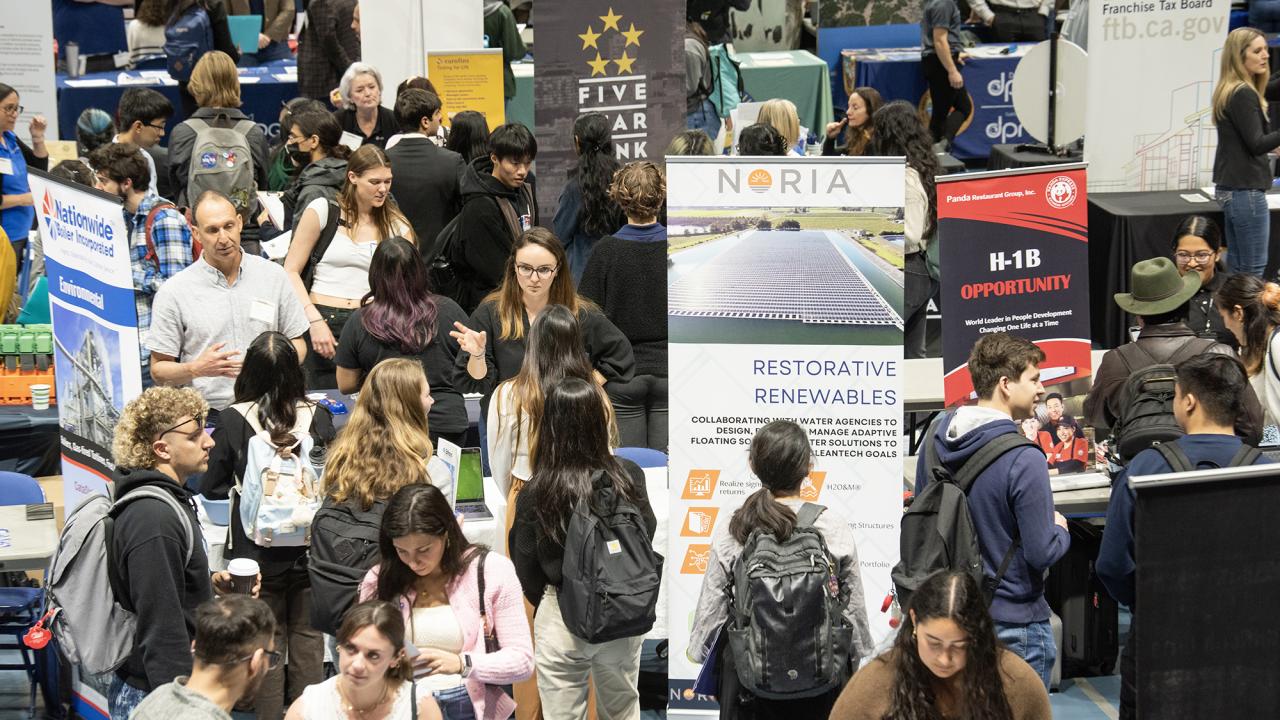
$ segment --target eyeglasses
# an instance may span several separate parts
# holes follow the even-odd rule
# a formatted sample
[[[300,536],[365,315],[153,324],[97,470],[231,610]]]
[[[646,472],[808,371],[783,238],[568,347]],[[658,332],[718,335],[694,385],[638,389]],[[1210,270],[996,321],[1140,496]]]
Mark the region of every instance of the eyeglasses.
[[[263,649],[268,665],[268,670],[273,670],[280,666],[282,659],[282,653],[277,651],[267,650]],[[205,664],[228,665],[235,665],[253,660],[254,655],[252,652],[250,655],[240,658],[224,662],[213,662],[200,658]],[[199,653],[193,653],[198,659]]]
[[[148,123],[147,126],[155,130],[159,131],[164,132],[166,128],[166,123],[162,121],[158,124],[154,123]]]
[[[516,272],[522,277],[527,279],[532,277],[535,273],[541,279],[549,279],[556,271],[559,266],[545,266],[535,267],[521,263],[516,264]]]
[[[159,433],[157,437],[162,437],[166,434],[176,431],[185,425],[194,421],[197,425],[196,430],[185,434],[188,439],[195,439],[199,433],[203,431],[205,424],[205,415],[201,414],[178,423]]]
[[[2,111],[11,114],[20,114],[25,110],[24,106],[20,105],[8,105],[6,106],[0,107],[0,111]]]
[[[1193,260],[1198,264],[1203,264],[1210,261],[1213,257],[1215,253],[1210,251],[1201,251],[1192,253],[1177,251],[1174,256],[1178,264],[1187,265]]]

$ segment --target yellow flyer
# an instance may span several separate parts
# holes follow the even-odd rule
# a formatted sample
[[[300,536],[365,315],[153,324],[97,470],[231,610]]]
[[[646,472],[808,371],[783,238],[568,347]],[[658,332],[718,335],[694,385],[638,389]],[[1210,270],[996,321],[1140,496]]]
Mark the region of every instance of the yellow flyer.
[[[505,123],[503,75],[503,58],[501,49],[479,49],[469,50],[432,51],[427,54],[427,76],[436,88],[442,100],[444,113],[444,125],[449,126],[453,115],[465,110],[478,111],[484,115],[491,129]]]

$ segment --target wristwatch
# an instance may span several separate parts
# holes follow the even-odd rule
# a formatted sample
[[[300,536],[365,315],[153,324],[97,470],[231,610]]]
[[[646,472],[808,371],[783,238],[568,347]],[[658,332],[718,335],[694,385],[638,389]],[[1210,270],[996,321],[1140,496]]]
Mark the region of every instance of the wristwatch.
[[[472,661],[470,654],[462,653],[459,656],[462,662],[462,666],[460,676],[465,679],[469,676],[473,668]]]

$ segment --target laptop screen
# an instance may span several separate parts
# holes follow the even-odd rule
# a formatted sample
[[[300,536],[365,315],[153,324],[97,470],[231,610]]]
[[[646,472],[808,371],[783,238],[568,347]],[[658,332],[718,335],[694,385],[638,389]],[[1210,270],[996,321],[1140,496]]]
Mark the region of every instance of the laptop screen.
[[[461,452],[456,489],[456,503],[483,502],[484,498],[483,477],[480,448],[463,448]]]

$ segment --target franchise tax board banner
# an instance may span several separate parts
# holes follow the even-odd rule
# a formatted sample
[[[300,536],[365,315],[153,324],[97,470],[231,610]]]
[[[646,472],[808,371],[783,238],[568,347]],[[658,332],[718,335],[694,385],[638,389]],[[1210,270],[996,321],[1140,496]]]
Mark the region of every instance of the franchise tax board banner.
[[[670,451],[670,516],[667,569],[670,640],[669,699],[671,709],[715,708],[714,702],[691,691],[700,667],[687,658],[689,633],[715,533],[760,483],[748,467],[748,449],[755,430],[775,419],[792,419],[808,429],[815,468],[800,493],[850,525],[856,537],[868,618],[878,641],[891,631],[879,607],[890,586],[889,571],[898,560],[898,524],[901,514],[901,446],[903,334],[903,221],[905,170],[901,159],[849,158],[668,158]]]
[[[660,161],[664,149],[674,135],[685,129],[684,53],[684,0],[575,0],[540,4],[537,11],[537,63],[534,75],[538,197],[543,224],[549,227],[570,168],[576,164],[573,125],[579,115],[599,111],[608,117],[616,156],[622,163],[646,159]]]
[[[1200,188],[1211,184],[1217,137],[1212,115],[1212,91],[1219,73],[1220,50],[1229,31],[1230,0],[1094,0],[1089,7],[1089,55],[1085,157],[1089,165],[1089,192],[1153,191]],[[1136,74],[1122,72],[1127,68],[1147,68]]]
[[[66,507],[75,508],[83,497],[96,492],[105,493],[114,466],[111,449],[114,428],[127,402],[142,393],[139,341],[127,232],[118,198],[32,170],[30,179],[45,256],[53,330],[56,389],[60,430],[62,467]]]
[[[972,346],[986,333],[1006,332],[1033,340],[1047,355],[1039,370],[1045,385],[1086,381],[1067,388],[1074,391],[1091,377],[1086,180],[1085,166],[1079,163],[1031,169],[957,175],[954,180],[939,176],[937,190],[942,276],[944,392],[947,407],[974,399],[972,379],[966,367]]]

